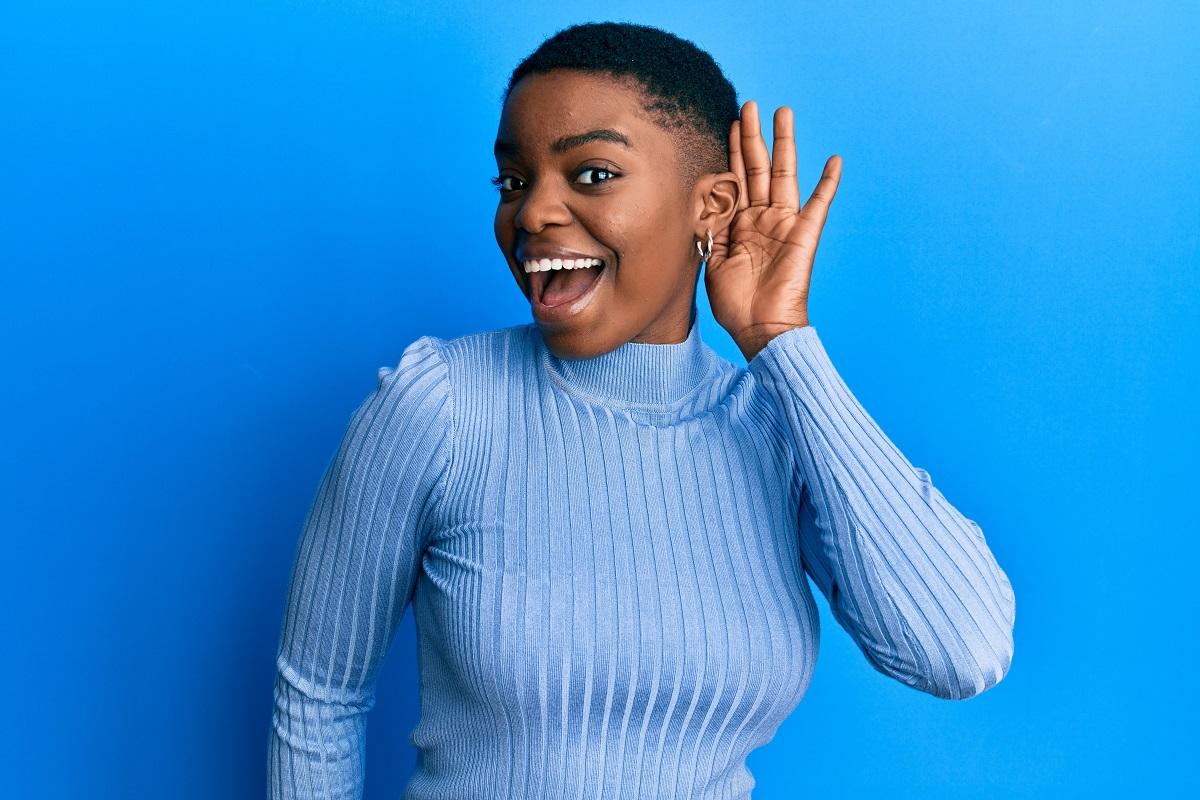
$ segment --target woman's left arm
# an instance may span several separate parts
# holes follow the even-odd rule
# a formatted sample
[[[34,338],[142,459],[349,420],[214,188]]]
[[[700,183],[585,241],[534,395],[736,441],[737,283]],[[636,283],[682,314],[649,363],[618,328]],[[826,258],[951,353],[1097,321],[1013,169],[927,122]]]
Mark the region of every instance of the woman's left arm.
[[[867,413],[837,373],[812,325],[780,332],[763,347],[748,367],[769,395],[782,418],[796,464],[799,488],[798,535],[804,566],[828,600],[834,616],[877,670],[921,691],[946,699],[970,699],[1001,681],[1012,660],[1015,599],[1012,586],[990,550],[978,525],[948,502],[923,469],[913,466]]]
[[[779,412],[796,462],[796,484],[799,488],[798,533],[805,567],[829,601],[834,615],[879,671],[938,697],[961,699],[974,696],[1001,680],[1012,659],[1015,601],[1012,587],[987,546],[980,528],[946,501],[925,471],[912,465],[876,425],[839,377],[808,318],[808,297],[812,268],[821,233],[841,176],[841,156],[831,156],[810,199],[801,207],[797,182],[793,115],[785,105],[775,112],[773,153],[768,153],[761,131],[756,103],[748,101],[729,132],[730,170],[714,182],[701,222],[719,229],[705,266],[705,284],[715,319],[729,332]]]

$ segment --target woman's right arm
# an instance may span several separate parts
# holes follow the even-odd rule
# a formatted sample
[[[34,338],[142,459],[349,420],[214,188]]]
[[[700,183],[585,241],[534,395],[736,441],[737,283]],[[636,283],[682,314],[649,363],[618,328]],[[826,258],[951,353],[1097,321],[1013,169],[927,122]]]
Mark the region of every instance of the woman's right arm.
[[[365,730],[380,666],[413,593],[434,508],[444,494],[451,449],[451,398],[446,366],[435,338],[424,335],[406,347],[396,368],[380,368],[377,387],[355,411],[337,451],[324,474],[304,524],[292,571],[279,645],[269,748],[269,797],[275,800],[298,798],[361,798],[365,774]]]

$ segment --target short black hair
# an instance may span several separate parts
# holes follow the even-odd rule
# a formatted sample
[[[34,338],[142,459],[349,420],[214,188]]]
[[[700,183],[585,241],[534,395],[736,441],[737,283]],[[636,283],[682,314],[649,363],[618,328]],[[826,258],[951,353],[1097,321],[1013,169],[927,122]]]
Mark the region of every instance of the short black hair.
[[[739,106],[735,89],[711,55],[692,42],[653,26],[620,22],[581,23],[562,29],[545,40],[513,70],[502,97],[505,102],[518,81],[527,75],[564,68],[633,81],[649,101],[642,108],[675,140],[686,185],[690,188],[701,174],[729,170],[729,135],[731,124],[739,118]]]

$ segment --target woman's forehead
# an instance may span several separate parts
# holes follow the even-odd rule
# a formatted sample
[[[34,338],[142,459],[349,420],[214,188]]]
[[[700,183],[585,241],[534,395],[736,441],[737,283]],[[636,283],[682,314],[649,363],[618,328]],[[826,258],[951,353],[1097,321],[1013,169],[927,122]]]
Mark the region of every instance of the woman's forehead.
[[[577,137],[592,131],[614,131],[624,136],[624,143],[611,136],[607,140],[630,149],[651,149],[654,125],[644,112],[645,96],[635,88],[611,77],[564,70],[556,70],[551,72],[526,76],[515,85],[504,105],[498,128],[498,143],[510,142],[519,146],[548,150],[565,137]]]

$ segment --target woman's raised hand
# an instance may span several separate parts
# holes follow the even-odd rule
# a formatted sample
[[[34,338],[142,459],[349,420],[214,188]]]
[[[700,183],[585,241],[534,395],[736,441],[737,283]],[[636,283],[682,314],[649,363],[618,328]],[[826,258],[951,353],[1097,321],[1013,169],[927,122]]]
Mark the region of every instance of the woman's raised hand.
[[[793,113],[786,105],[774,113],[773,153],[769,155],[761,130],[757,105],[753,100],[744,103],[739,120],[732,123],[730,134],[730,170],[737,175],[741,188],[738,211],[727,229],[715,234],[713,248],[705,269],[705,285],[714,317],[731,335],[749,362],[770,339],[786,330],[808,324],[807,305],[812,267],[822,229],[841,176],[841,157],[835,154],[828,159],[821,177],[808,201],[801,208],[797,180]]]

